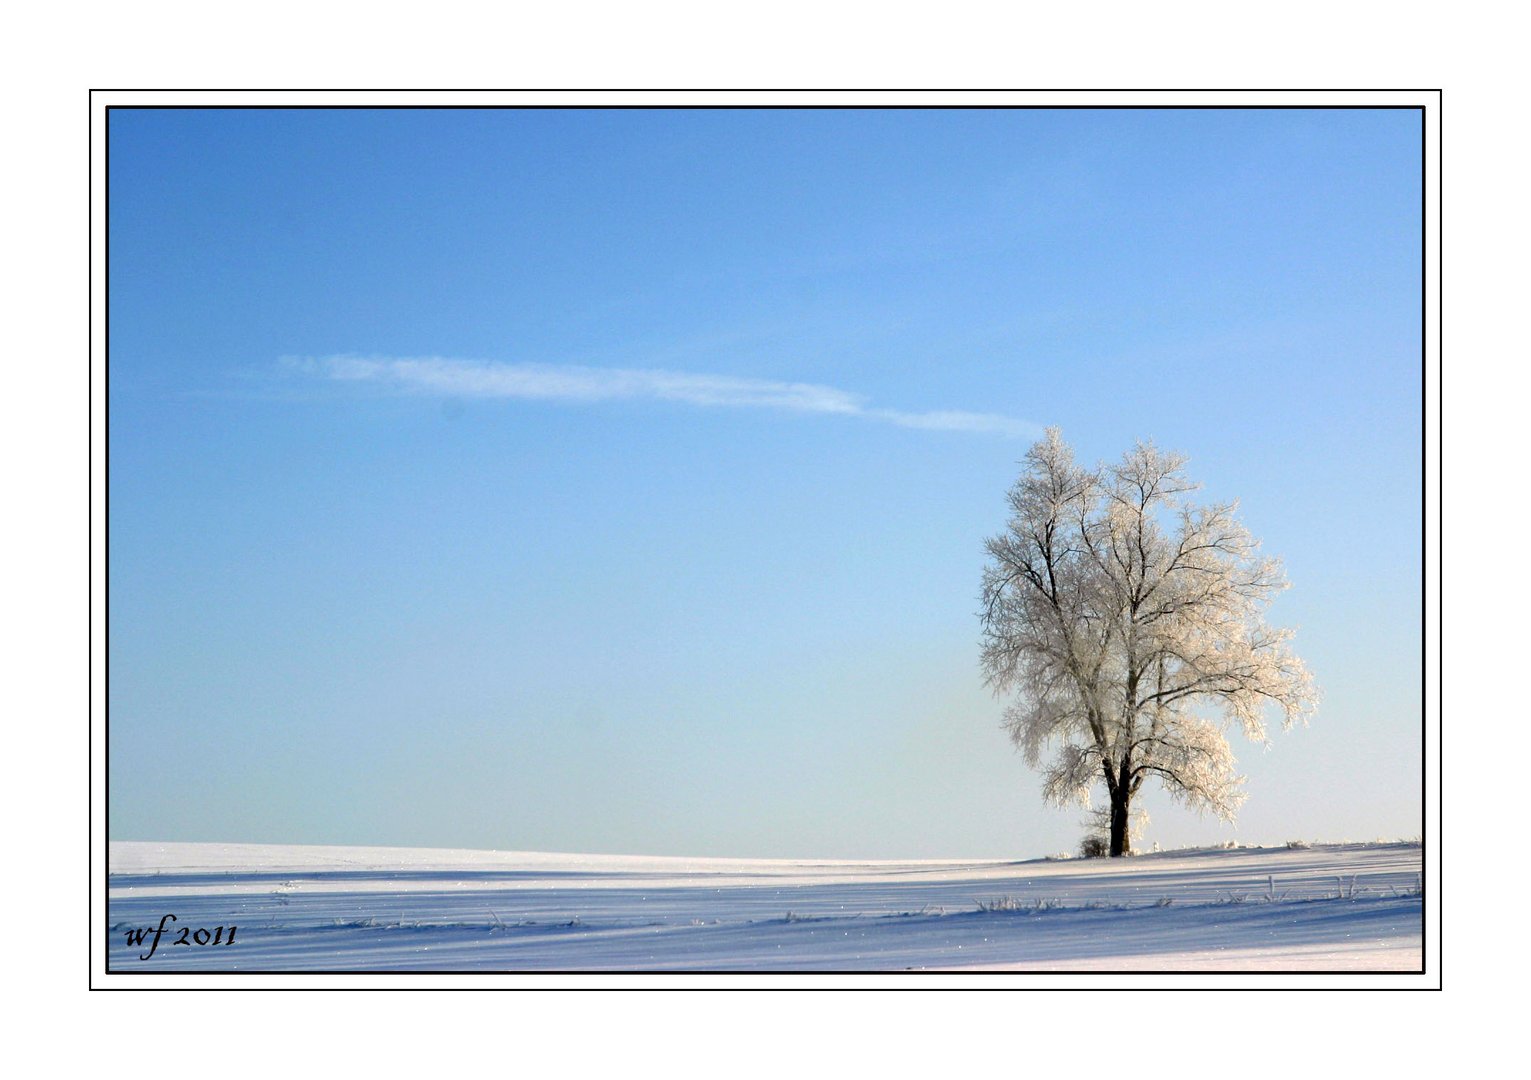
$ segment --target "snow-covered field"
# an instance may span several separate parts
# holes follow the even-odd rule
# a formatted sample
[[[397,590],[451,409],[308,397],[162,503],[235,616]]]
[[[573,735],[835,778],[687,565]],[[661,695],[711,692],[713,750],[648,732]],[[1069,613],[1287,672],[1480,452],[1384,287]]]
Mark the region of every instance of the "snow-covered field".
[[[108,961],[110,972],[189,971],[852,971],[962,969],[1129,971],[1421,971],[1422,953],[1421,847],[1412,843],[1161,852],[1120,860],[853,862],[573,855],[459,850],[114,842],[109,846]]]

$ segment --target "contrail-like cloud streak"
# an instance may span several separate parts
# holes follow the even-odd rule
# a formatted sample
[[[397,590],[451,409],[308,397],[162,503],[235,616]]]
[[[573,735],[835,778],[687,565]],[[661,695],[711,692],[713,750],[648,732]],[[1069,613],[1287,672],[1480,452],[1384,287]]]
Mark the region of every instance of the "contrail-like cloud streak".
[[[952,411],[912,412],[870,407],[863,396],[825,385],[651,369],[628,369],[501,363],[440,358],[385,358],[334,356],[323,358],[287,359],[288,366],[335,381],[375,383],[409,392],[459,398],[540,400],[589,403],[618,400],[645,399],[676,402],[702,407],[763,408],[858,417],[916,429],[975,432],[1017,437],[1037,437],[1039,425],[998,414]]]

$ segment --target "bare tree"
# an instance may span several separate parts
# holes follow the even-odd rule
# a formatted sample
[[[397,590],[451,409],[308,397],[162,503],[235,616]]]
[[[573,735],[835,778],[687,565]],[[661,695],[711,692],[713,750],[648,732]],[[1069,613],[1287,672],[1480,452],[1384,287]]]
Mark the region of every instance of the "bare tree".
[[[1044,797],[1057,804],[1089,803],[1092,788],[1103,780],[1109,799],[1110,855],[1128,854],[1130,804],[1146,778],[1156,777],[1185,805],[1232,820],[1245,795],[1224,730],[1237,725],[1250,740],[1266,741],[1265,714],[1277,710],[1285,728],[1307,717],[1317,700],[1310,674],[1288,646],[1290,632],[1267,627],[1263,610],[1286,583],[1278,560],[1259,556],[1258,543],[1235,518],[1236,504],[1193,505],[1185,496],[1196,488],[1183,474],[1184,458],[1141,442],[1115,466],[1079,467],[1057,429],[1050,429],[1026,456],[1026,469],[1008,494],[1011,516],[1006,532],[987,540],[981,611],[984,675],[995,694],[1016,694],[1004,714],[1004,725],[1032,768],[1039,767],[1045,750],[1057,748],[1045,770]]]

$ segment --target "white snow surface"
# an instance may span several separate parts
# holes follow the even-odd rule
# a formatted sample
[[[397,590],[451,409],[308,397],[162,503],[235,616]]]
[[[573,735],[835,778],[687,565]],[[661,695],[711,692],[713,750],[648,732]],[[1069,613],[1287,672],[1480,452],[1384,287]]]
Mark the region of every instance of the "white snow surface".
[[[1128,972],[1132,971],[1422,971],[1421,847],[1413,843],[1169,851],[1114,860],[925,861],[753,860],[395,848],[189,843],[114,842],[109,845],[108,966],[113,973],[161,971],[760,971],[999,970]],[[233,943],[196,944],[196,930],[237,927]],[[166,927],[151,953],[154,929]]]

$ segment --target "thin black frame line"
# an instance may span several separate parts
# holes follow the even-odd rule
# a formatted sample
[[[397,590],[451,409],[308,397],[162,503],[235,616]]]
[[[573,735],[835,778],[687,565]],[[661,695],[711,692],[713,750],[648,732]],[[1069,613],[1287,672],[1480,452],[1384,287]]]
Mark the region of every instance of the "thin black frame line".
[[[1422,496],[1428,493],[1428,412],[1425,396],[1428,390],[1428,367],[1425,353],[1428,328],[1428,282],[1423,274],[1428,264],[1428,228],[1426,224],[1429,200],[1426,186],[1428,168],[1428,104],[1396,104],[1371,106],[1359,104],[1337,105],[1199,105],[1195,104],[1114,106],[1108,105],[996,105],[875,106],[878,111],[984,110],[1029,111],[1059,110],[1120,111],[1131,110],[1184,111],[1239,110],[1326,111],[1341,110],[1358,111],[1416,109],[1420,112],[1421,132],[1421,326],[1422,481]],[[343,111],[414,111],[437,110],[473,111],[506,111],[544,109],[593,111],[608,109],[666,111],[688,111],[730,109],[737,111],[805,111],[809,110],[874,111],[874,107],[850,105],[842,106],[819,105],[815,106],[771,105],[730,106],[718,105],[701,106],[687,105],[662,106],[502,105],[419,105],[415,106],[321,105],[290,105],[268,106],[240,105],[188,106],[116,105],[103,104],[100,108],[106,116],[108,128],[103,150],[104,193],[110,192],[110,160],[109,115],[114,109],[135,110],[166,110],[232,111],[249,110],[278,111],[316,110]],[[88,92],[90,112],[88,118],[90,177],[87,205],[88,245],[94,241],[94,181],[93,170],[95,151],[93,138],[96,106],[95,95],[99,93],[210,92],[228,93],[272,91],[216,91],[188,90],[178,91],[93,89]],[[110,308],[110,197],[105,200],[103,248],[103,285],[105,293],[104,343],[103,398],[109,400]],[[294,975],[313,974],[451,974],[456,975],[520,973],[545,975],[570,974],[562,971],[537,970],[468,972],[462,971],[418,971],[410,972],[350,971],[341,969],[300,972],[279,972]],[[1441,113],[1443,96],[1442,90],[1373,90],[1361,93],[1434,93],[1437,113],[1437,203],[1442,203],[1443,162]],[[106,441],[104,467],[105,477],[103,539],[106,551],[110,546],[110,409],[105,407],[103,418]],[[1353,971],[1349,974],[1428,974],[1428,924],[1425,918],[1429,899],[1422,894],[1421,921],[1421,966],[1417,972],[1371,971]],[[739,972],[711,972],[726,974],[904,974],[904,971],[875,971],[841,970],[766,972],[743,969]],[[1047,974],[1094,974],[1111,976],[1149,974],[1182,975],[1204,973],[1178,970],[1163,970],[1152,972],[1125,971],[1055,972]],[[1421,578],[1423,629],[1428,629],[1429,615],[1428,570],[1422,557]],[[104,974],[159,975],[187,974],[187,971],[112,971],[109,950],[104,957]],[[87,705],[92,705],[94,684],[93,675],[94,643],[93,637],[88,642]],[[90,399],[87,410],[87,441],[93,469],[93,432],[94,400]],[[1421,727],[1422,795],[1428,780],[1425,729]],[[1443,296],[1441,236],[1437,235],[1437,294]],[[1347,974],[1343,972],[1300,971],[1263,973],[1245,972],[1220,972],[1216,974],[1295,974],[1302,975]],[[1439,732],[1444,707],[1443,680],[1438,677],[1436,686],[1438,704],[1437,727]],[[1437,521],[1437,550],[1444,571],[1443,545],[1443,507]],[[1423,668],[1428,656],[1428,647],[1422,643],[1421,693],[1428,693],[1428,674]],[[108,836],[110,832],[109,767],[103,779],[106,802],[106,822]],[[109,572],[103,599],[103,616],[109,631],[110,616]],[[1443,312],[1437,312],[1438,357],[1443,353]],[[109,708],[103,703],[103,733],[110,753]],[[1422,840],[1429,843],[1428,811],[1422,798]],[[1422,543],[1428,536],[1428,507],[1422,497]],[[87,565],[88,605],[94,594],[93,565]],[[93,344],[94,312],[92,307],[87,318],[88,347]],[[1289,89],[1284,91],[1238,91],[1257,93],[1318,93],[1331,91]],[[93,791],[88,790],[87,805],[88,825],[93,824]],[[110,650],[104,658],[104,681],[110,686]],[[582,91],[468,91],[469,93],[490,92],[573,93]],[[1437,369],[1437,391],[1443,390],[1443,361]],[[600,974],[658,974],[654,972],[631,971],[601,971]],[[218,971],[211,974],[270,974],[278,972],[266,971],[259,972]],[[1443,656],[1443,635],[1437,632],[1437,657]],[[1443,463],[1443,437],[1437,444],[1438,462]],[[631,91],[641,93],[670,92],[703,93],[715,91]],[[110,873],[108,868],[104,884],[108,906]],[[93,470],[87,485],[88,493],[94,494]],[[378,91],[360,90],[347,93],[395,93],[399,91]],[[923,972],[927,974],[978,974],[973,972]],[[1442,212],[1437,213],[1437,234],[1443,232],[1441,220]],[[94,296],[94,279],[89,277],[88,295]],[[703,972],[682,970],[667,972],[677,974],[697,974]],[[87,520],[93,520],[94,506],[92,497]],[[1079,91],[1086,93],[1117,93],[1133,91]],[[1224,92],[1217,90],[1188,91],[1206,94]],[[93,733],[88,733],[88,747],[93,750]],[[87,270],[93,270],[93,258],[87,257]],[[1441,618],[1441,603],[1436,605],[1437,621]],[[93,836],[89,858],[94,859]],[[997,93],[1045,91],[993,91]],[[626,91],[583,91],[605,93]],[[281,91],[285,93],[301,93],[307,91]],[[730,91],[744,94],[758,91]],[[869,91],[875,93],[908,91]],[[424,93],[445,91],[410,91]],[[1007,974],[1001,971],[987,974]],[[936,93],[957,91],[931,91]],[[1443,492],[1439,502],[1444,502]]]

